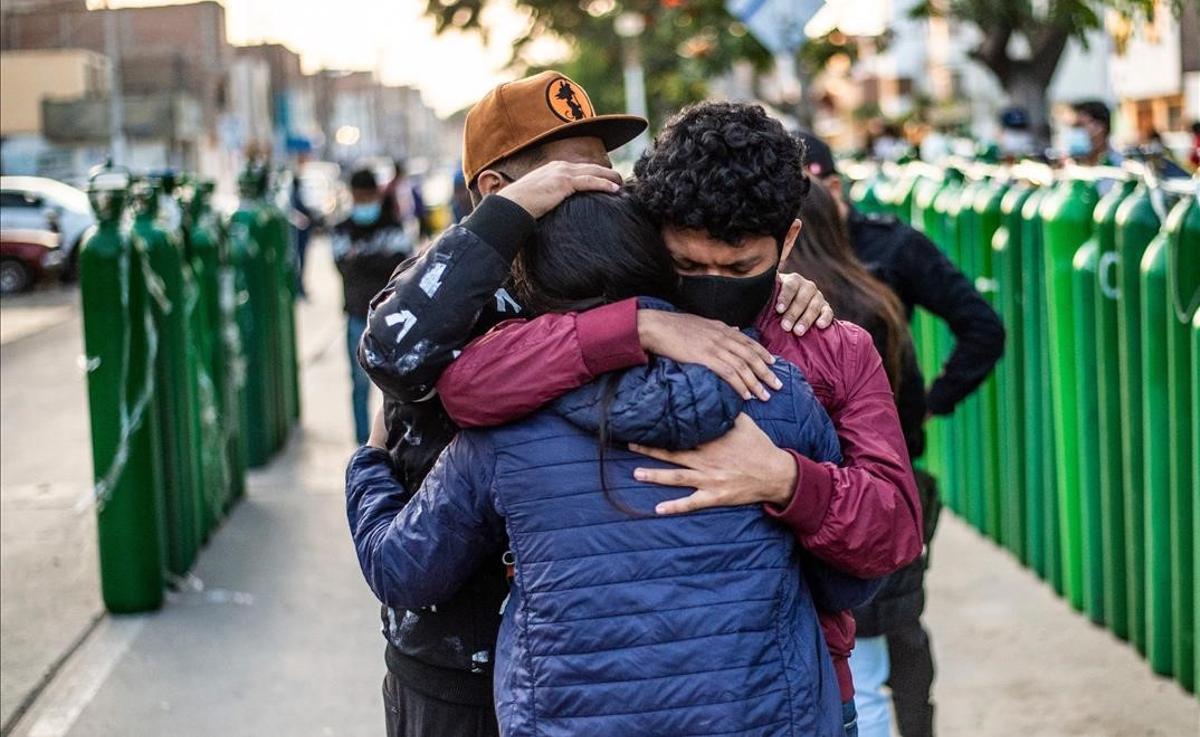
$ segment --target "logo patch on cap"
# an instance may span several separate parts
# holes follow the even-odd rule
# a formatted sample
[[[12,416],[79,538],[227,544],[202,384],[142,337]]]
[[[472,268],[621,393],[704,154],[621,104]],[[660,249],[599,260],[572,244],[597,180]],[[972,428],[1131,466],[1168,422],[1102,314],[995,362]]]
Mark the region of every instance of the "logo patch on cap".
[[[546,100],[549,107],[556,117],[566,122],[572,122],[585,119],[594,115],[589,99],[570,80],[560,77],[550,82],[546,90]]]

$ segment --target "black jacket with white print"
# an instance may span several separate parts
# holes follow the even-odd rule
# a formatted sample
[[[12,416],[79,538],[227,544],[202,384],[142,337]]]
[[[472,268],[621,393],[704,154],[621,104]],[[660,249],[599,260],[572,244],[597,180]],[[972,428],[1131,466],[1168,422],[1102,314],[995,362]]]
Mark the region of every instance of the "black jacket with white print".
[[[450,227],[426,252],[400,265],[385,288],[373,298],[359,352],[359,362],[383,392],[389,451],[397,477],[412,495],[458,430],[444,410],[434,388],[440,375],[468,342],[501,321],[519,316],[520,308],[506,289],[513,260],[537,223],[521,207],[504,198],[489,195],[462,224]],[[485,565],[453,599],[430,609],[409,612],[383,609],[388,669],[402,684],[445,700],[483,706],[491,704],[491,658],[500,621],[500,606],[508,591],[504,567],[500,559]]]

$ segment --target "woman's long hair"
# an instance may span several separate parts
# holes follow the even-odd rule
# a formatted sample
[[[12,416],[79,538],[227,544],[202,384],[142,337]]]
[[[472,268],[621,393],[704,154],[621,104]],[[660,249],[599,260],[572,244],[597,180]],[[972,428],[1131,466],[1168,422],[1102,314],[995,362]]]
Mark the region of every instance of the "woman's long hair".
[[[833,198],[823,185],[816,183],[803,199],[799,214],[802,225],[798,238],[782,269],[789,272],[799,272],[818,285],[839,319],[859,324],[874,336],[879,336],[881,329],[886,339],[880,348],[889,380],[894,392],[898,389],[904,354],[909,342],[907,320],[901,301],[888,286],[870,273],[854,254],[846,227]]]
[[[639,296],[673,299],[679,280],[658,229],[640,210],[629,195],[623,191],[617,194],[589,193],[571,196],[540,220],[534,238],[519,254],[514,264],[514,284],[518,300],[532,314],[578,311]],[[617,509],[634,516],[643,515],[615,495],[609,485],[605,470],[607,453],[611,438],[608,419],[617,388],[617,377],[611,374],[599,379],[603,382],[598,433],[598,446],[601,487],[606,498]]]
[[[658,229],[637,206],[625,191],[614,194],[586,193],[573,195],[539,220],[535,235],[520,252],[514,264],[514,283],[518,300],[532,314],[578,311],[640,295],[672,300],[679,280]]]

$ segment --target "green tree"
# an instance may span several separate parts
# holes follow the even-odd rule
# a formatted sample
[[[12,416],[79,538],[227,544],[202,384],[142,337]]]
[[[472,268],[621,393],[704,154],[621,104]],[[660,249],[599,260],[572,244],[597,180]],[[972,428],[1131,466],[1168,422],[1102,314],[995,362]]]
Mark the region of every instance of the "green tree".
[[[969,55],[989,70],[1014,103],[1023,106],[1036,124],[1048,121],[1047,91],[1069,41],[1075,39],[1087,47],[1088,33],[1104,27],[1106,10],[1114,10],[1130,19],[1152,19],[1157,3],[1153,0],[924,0],[912,10],[915,17],[938,17],[977,27],[981,39]],[[1167,3],[1176,14],[1183,12],[1186,3],[1194,9],[1196,0],[1171,0]],[[1018,55],[1013,51],[1022,47],[1027,51]]]
[[[772,56],[726,11],[723,0],[593,0],[519,0],[518,6],[529,10],[532,22],[528,31],[514,43],[512,65],[533,73],[541,69],[528,63],[522,54],[530,42],[546,34],[554,34],[571,45],[570,57],[554,66],[586,87],[598,111],[613,112],[625,109],[623,78],[624,45],[614,30],[614,21],[620,13],[637,12],[645,18],[646,26],[639,43],[645,76],[650,120],[654,128],[682,106],[705,98],[710,80],[728,71],[737,60],[747,60],[759,72],[771,68]],[[427,0],[426,12],[435,18],[438,32],[449,29],[486,31],[480,19],[488,0]]]

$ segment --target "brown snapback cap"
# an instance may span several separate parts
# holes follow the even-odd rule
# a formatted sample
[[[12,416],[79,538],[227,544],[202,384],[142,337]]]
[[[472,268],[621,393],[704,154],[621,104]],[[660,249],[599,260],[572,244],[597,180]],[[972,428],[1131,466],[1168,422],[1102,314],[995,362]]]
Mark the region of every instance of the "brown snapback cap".
[[[536,75],[500,85],[489,92],[468,112],[465,123],[463,150],[463,172],[468,183],[473,183],[478,174],[496,162],[531,146],[570,137],[593,136],[600,138],[610,151],[632,140],[648,127],[646,119],[630,115],[597,115],[585,90],[562,73],[547,71]]]

